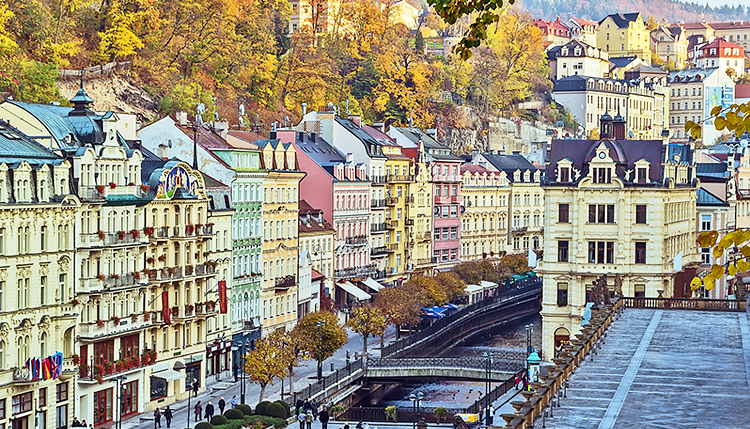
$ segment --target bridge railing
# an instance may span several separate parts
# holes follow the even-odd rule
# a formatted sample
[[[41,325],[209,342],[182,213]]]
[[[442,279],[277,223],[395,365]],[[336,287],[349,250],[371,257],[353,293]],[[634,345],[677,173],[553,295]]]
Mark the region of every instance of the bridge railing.
[[[625,306],[629,308],[650,308],[675,309],[718,311],[741,312],[746,311],[746,305],[745,301],[733,300],[711,299],[673,298],[666,298],[624,297],[622,299]]]
[[[520,381],[526,372],[525,368],[517,370],[516,374],[490,391],[489,395],[481,398],[469,407],[464,410],[465,413],[476,414],[482,409],[486,407],[488,396],[489,398],[489,403],[493,403],[508,392],[516,387],[516,376]]]
[[[337,418],[338,421],[355,421],[378,422],[393,422],[394,420],[387,416],[385,412],[385,408],[369,407],[353,407],[348,409]],[[414,408],[410,407],[397,408],[395,422],[409,422],[418,421],[421,419],[428,423],[437,423],[438,421],[434,408],[421,408],[415,420]],[[447,414],[440,419],[440,423],[448,423],[453,421],[452,415],[466,411],[461,409],[447,409]]]
[[[479,357],[405,357],[403,358],[369,358],[367,364],[369,368],[452,368],[459,369],[464,368],[486,370],[487,363],[485,358]],[[524,362],[523,353],[514,353],[508,352],[507,356],[497,357],[493,358],[491,369],[494,371],[515,371],[524,366]]]
[[[294,392],[293,397],[295,403],[297,398],[316,398],[321,394],[332,388],[337,391],[339,383],[351,383],[351,376],[364,369],[364,359],[360,358],[322,378],[321,380],[311,384],[301,390]]]
[[[381,356],[389,356],[429,337],[440,331],[457,320],[479,309],[521,296],[523,296],[530,292],[534,292],[541,289],[541,283],[536,283],[527,287],[520,289],[515,289],[464,307],[452,315],[439,320],[434,323],[430,326],[405,338],[400,339],[393,343],[384,347],[381,351]]]

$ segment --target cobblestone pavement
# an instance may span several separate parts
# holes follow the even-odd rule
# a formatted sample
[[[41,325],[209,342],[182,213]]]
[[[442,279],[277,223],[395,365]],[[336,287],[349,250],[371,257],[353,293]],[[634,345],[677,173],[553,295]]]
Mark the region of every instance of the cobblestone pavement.
[[[750,428],[750,416],[748,380],[750,361],[750,332],[748,326],[747,313],[641,309],[626,309],[623,315],[609,329],[605,344],[592,359],[587,359],[571,378],[566,398],[562,398],[561,407],[554,409],[554,417],[545,419],[546,428],[577,428],[621,429],[638,428]]]

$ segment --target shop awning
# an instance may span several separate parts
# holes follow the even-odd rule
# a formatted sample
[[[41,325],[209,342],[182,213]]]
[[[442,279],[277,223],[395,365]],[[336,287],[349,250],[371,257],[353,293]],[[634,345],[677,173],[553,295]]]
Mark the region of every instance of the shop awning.
[[[373,290],[377,292],[384,288],[385,287],[370,277],[368,277],[362,282],[366,285]]]
[[[363,291],[351,283],[347,281],[340,283],[335,284],[348,293],[354,296],[358,300],[367,300],[371,299],[371,295]]]
[[[151,374],[151,377],[159,378],[163,379],[168,382],[179,379],[185,379],[185,373],[171,369],[167,369],[161,371],[155,372]]]
[[[498,287],[498,284],[493,282],[485,281],[480,281],[480,286],[483,288],[493,288]]]
[[[470,294],[471,293],[476,292],[482,290],[482,287],[473,284],[469,284],[465,286],[465,291]]]

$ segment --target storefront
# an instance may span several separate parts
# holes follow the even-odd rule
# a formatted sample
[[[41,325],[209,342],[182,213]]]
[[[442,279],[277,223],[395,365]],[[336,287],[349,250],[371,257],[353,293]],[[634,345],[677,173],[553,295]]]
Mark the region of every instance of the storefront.
[[[231,340],[217,341],[208,346],[206,350],[207,358],[207,376],[218,375],[230,368],[230,359],[232,344]]]

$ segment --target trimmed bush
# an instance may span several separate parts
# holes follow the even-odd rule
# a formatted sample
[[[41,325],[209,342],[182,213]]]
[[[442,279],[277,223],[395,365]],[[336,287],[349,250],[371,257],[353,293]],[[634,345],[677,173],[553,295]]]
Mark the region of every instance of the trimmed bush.
[[[215,427],[214,429],[239,429],[247,425],[247,422],[243,419],[241,420],[229,420],[228,424],[220,425]]]
[[[215,426],[224,425],[228,424],[228,419],[222,415],[216,415],[211,418],[210,423]]]
[[[267,406],[272,403],[269,401],[262,401],[257,404],[255,411],[255,414],[262,415],[266,415],[265,411]]]
[[[224,416],[229,420],[243,420],[244,418],[244,413],[241,411],[235,408],[236,409],[229,409],[225,411]]]
[[[275,403],[270,403],[265,409],[265,415],[272,417],[280,418],[284,419],[287,418],[286,410],[281,404]]]
[[[273,426],[276,428],[280,428],[284,427],[288,424],[285,419],[277,418],[261,415],[254,415],[245,417],[245,421],[254,427],[259,423],[264,427]]]
[[[199,422],[195,427],[195,429],[214,429],[214,427],[211,423],[205,422]]]
[[[238,404],[235,408],[235,409],[240,410],[243,414],[245,416],[249,416],[253,414],[253,412],[252,407],[246,404]]]
[[[282,400],[278,400],[274,402],[284,407],[286,414],[284,418],[287,418],[291,416],[292,415],[291,410],[291,408],[289,404]]]

